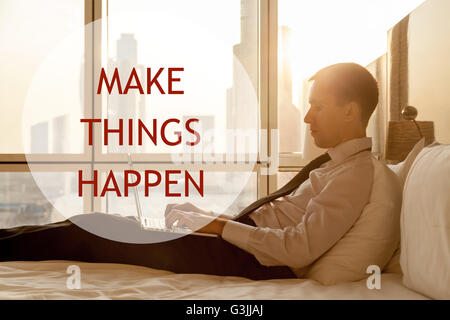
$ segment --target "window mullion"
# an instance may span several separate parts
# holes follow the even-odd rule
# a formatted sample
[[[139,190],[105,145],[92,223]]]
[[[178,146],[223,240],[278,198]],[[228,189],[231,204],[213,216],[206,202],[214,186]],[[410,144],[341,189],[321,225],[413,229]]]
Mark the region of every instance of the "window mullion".
[[[97,118],[99,112],[101,116],[101,97],[95,94],[95,80],[100,69],[98,66],[101,66],[101,29],[102,5],[102,0],[85,0],[85,65],[84,90],[85,94],[84,105],[84,118]],[[84,152],[89,155],[90,163],[90,175],[92,180],[95,157],[95,148],[102,145],[98,142],[98,135],[94,130],[93,135],[93,145],[89,147],[89,137],[88,126],[85,126]],[[84,212],[100,211],[99,201],[94,198],[91,191],[83,200],[83,208]]]
[[[267,137],[268,140],[267,145],[267,154],[275,153],[275,156],[278,157],[279,151],[278,141],[273,141],[271,133],[272,130],[278,130],[278,49],[278,0],[268,0],[266,1],[261,1],[266,3],[267,9],[266,25],[265,30],[266,34],[261,36],[266,38],[267,62],[266,68],[267,78],[267,112],[268,124],[267,128],[268,132]],[[277,188],[277,173],[267,176],[267,193],[274,192]],[[271,165],[275,165],[272,162]]]

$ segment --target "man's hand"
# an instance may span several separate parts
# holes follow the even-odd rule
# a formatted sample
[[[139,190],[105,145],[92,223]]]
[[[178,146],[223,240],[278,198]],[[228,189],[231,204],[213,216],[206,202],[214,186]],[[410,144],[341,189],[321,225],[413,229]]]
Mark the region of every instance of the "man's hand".
[[[178,220],[177,227],[186,227],[194,231],[222,235],[223,228],[227,220],[222,218],[219,218],[212,216],[196,212],[187,212],[176,209],[172,209],[169,213],[166,214],[166,226],[169,227],[173,226],[176,221]]]
[[[211,211],[204,210],[198,207],[191,203],[187,202],[186,203],[180,204],[169,204],[166,206],[165,215],[166,217],[170,212],[172,210],[179,210],[185,212],[194,212],[204,214],[202,215],[214,216],[214,213]]]
[[[210,211],[204,210],[198,207],[191,203],[187,202],[186,203],[180,204],[168,204],[166,207],[165,214],[165,218],[169,214],[171,210],[176,209],[174,210],[179,210],[185,212],[193,212],[198,213],[212,217],[217,217],[222,218],[226,220],[232,219],[232,216],[227,215],[225,214],[217,215],[212,211]]]

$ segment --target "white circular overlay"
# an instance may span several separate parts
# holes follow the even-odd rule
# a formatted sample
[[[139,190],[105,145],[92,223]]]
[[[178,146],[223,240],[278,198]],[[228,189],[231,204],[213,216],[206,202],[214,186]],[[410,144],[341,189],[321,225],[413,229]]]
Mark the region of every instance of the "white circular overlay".
[[[163,232],[142,228],[140,221],[155,223],[162,220],[168,204],[192,203],[213,215],[236,213],[255,199],[256,181],[255,167],[259,146],[259,111],[257,93],[256,48],[244,43],[236,43],[237,48],[184,16],[170,17],[174,28],[165,28],[169,20],[162,11],[156,18],[146,22],[146,27],[159,32],[148,32],[145,37],[131,32],[112,34],[108,40],[93,46],[87,39],[92,35],[97,36],[103,22],[98,20],[75,31],[55,44],[54,48],[42,62],[30,85],[24,106],[23,127],[23,141],[30,172],[42,192],[53,206],[55,211],[87,231],[111,240],[132,243],[153,243],[171,240],[181,237],[186,233]],[[116,82],[108,94],[107,85],[103,80],[101,93],[97,95],[102,66],[110,83],[117,68],[123,94],[121,95]],[[164,68],[157,79],[164,94],[153,81],[150,94],[147,87],[160,68]],[[89,146],[89,124],[80,119],[101,119],[92,123],[92,138],[93,146]],[[169,94],[169,68],[177,68],[172,73],[172,91],[183,91],[183,94]],[[101,49],[101,64],[92,60],[89,52]],[[138,176],[125,170],[133,170],[139,173],[140,183],[135,187],[131,186]],[[197,140],[192,131],[197,132],[200,140],[194,147],[186,144]],[[122,146],[119,137],[120,119],[122,119]],[[173,143],[182,140],[178,145],[168,145],[164,140]],[[104,145],[105,130],[108,137],[108,145]],[[139,144],[139,129],[142,135],[142,145]],[[140,127],[142,123],[152,137]],[[140,92],[136,77],[144,92]],[[82,195],[79,196],[80,176]],[[128,181],[128,195],[124,195]],[[95,186],[86,182],[95,180]],[[97,196],[92,195],[97,187]]]

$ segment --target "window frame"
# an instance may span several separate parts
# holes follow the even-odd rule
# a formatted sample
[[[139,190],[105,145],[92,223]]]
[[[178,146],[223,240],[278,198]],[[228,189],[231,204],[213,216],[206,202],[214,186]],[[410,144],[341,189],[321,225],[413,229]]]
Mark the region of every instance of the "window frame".
[[[278,129],[277,112],[277,41],[278,35],[277,0],[258,0],[258,37],[257,41],[258,87],[258,98],[261,118],[260,123],[260,129],[268,131]],[[28,163],[44,167],[48,166],[49,171],[63,171],[64,168],[80,166],[90,169],[91,175],[97,164],[127,167],[127,159],[125,154],[117,154],[105,155],[102,151],[100,128],[94,126],[94,141],[93,146],[88,146],[88,129],[86,125],[84,133],[84,148],[81,154],[0,154],[0,172],[31,172]],[[87,30],[85,34],[84,97],[84,117],[89,118],[101,118],[105,102],[103,97],[95,94],[95,79],[98,79],[101,68],[95,66],[102,66],[102,32],[107,32],[107,26],[103,25]],[[268,159],[260,159],[261,150],[259,150],[257,161],[253,169],[257,174],[257,184],[256,197],[260,198],[272,192],[276,189],[277,174],[265,175],[261,173],[262,169],[267,169],[272,165]],[[106,16],[108,12],[108,0],[84,0],[84,24],[87,25]],[[83,199],[83,206],[84,212],[90,212],[101,211],[105,205],[100,197],[94,197],[92,188],[85,189]],[[170,154],[135,154],[136,163],[145,164],[163,165],[170,161]],[[238,171],[247,165],[241,163],[219,165],[203,165],[207,170],[220,171]],[[269,157],[272,143],[271,135],[267,133],[265,141],[259,141],[260,147],[267,147],[266,153]]]

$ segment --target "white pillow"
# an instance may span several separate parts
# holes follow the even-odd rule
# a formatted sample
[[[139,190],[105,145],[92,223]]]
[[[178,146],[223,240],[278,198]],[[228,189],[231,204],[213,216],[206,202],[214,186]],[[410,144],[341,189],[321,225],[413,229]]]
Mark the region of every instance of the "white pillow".
[[[403,273],[403,281],[404,285],[427,296],[437,299],[450,299],[450,199],[449,195],[450,187],[450,145],[438,145],[431,148],[427,147],[420,152],[412,166],[404,186],[402,211],[401,216],[401,247],[400,262]]]
[[[423,138],[417,142],[407,156],[404,161],[394,165],[388,163],[388,167],[395,173],[399,176],[402,185],[402,189],[408,173],[415,159],[422,149],[424,148],[425,144],[425,138]]]
[[[401,186],[398,177],[382,162],[373,158],[374,170],[374,179],[370,198],[361,215],[350,230],[329,250],[312,265],[306,273],[305,277],[316,280],[323,284],[329,285],[347,281],[357,281],[368,277],[367,267],[371,265],[378,265],[381,271],[388,262],[397,248],[400,240],[400,232]]]
[[[402,190],[407,176],[410,169],[415,159],[420,152],[425,146],[425,138],[422,138],[416,143],[407,156],[404,161],[394,165],[390,164],[387,165],[400,179]],[[400,241],[397,248],[397,249],[383,271],[387,273],[395,273],[402,274],[400,263]]]

